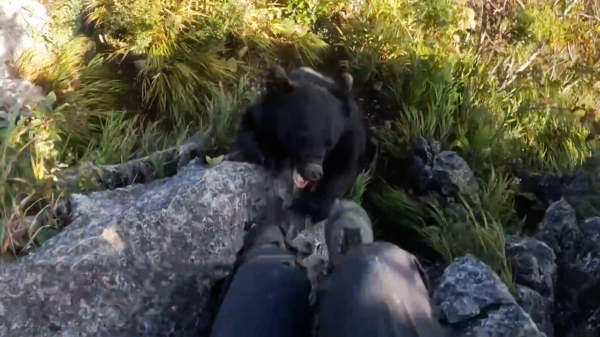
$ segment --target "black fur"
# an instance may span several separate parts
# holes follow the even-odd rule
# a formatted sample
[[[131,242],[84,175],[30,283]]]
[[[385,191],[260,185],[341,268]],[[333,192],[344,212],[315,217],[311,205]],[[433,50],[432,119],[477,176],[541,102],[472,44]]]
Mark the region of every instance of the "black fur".
[[[321,221],[327,217],[329,210],[335,199],[342,197],[345,191],[352,185],[358,174],[360,165],[366,146],[366,133],[358,107],[351,93],[352,77],[348,74],[342,74],[338,80],[327,78],[307,68],[301,68],[294,71],[288,76],[282,68],[275,67],[267,74],[267,90],[243,115],[237,142],[238,147],[244,160],[278,171],[285,170],[290,164],[301,173],[308,164],[317,164],[323,167],[323,179],[313,188],[306,187],[293,202],[291,209],[310,216],[313,222]]]

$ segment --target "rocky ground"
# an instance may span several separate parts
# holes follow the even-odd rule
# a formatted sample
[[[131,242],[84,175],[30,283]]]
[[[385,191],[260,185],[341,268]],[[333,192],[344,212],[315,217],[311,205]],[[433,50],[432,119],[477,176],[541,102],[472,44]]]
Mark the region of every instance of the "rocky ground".
[[[194,336],[205,333],[212,314],[210,296],[214,284],[228,273],[245,232],[251,224],[262,221],[267,215],[267,201],[282,194],[281,182],[260,168],[244,163],[224,162],[213,168],[205,168],[193,160],[172,177],[86,195],[75,195],[71,202],[68,227],[37,251],[13,263],[0,266],[0,289],[5,296],[0,300],[0,335],[7,336]],[[439,309],[443,323],[460,336],[593,336],[598,327],[600,248],[600,218],[593,218],[577,223],[574,209],[562,198],[550,204],[543,221],[541,230],[533,237],[507,237],[506,254],[513,266],[517,291],[514,297],[492,269],[472,255],[457,258],[439,277],[433,276],[432,299]],[[447,190],[477,188],[468,178],[470,171],[454,152],[440,152],[432,157],[434,175],[446,177]],[[311,239],[316,260],[325,258],[314,249],[325,244]],[[319,235],[301,235],[310,239]]]

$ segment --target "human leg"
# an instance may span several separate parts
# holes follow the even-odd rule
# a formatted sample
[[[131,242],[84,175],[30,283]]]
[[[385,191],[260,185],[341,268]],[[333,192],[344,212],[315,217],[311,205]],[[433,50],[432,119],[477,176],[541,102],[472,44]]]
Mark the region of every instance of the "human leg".
[[[328,245],[333,252],[333,269],[321,286],[318,295],[318,336],[357,337],[393,337],[435,337],[445,335],[433,312],[428,293],[426,277],[417,259],[411,254],[390,243],[384,242],[369,243],[368,239],[372,236],[369,219],[365,212],[359,210],[360,206],[347,202],[334,206],[330,220],[326,225]],[[345,238],[350,234],[354,239]]]
[[[285,249],[283,234],[276,225],[251,230],[244,245],[243,252],[238,258],[232,277],[226,286],[226,293],[212,328],[211,337],[280,337],[284,336],[297,337],[307,337],[310,330],[310,314],[309,307],[310,283],[301,269],[295,265],[295,256]]]

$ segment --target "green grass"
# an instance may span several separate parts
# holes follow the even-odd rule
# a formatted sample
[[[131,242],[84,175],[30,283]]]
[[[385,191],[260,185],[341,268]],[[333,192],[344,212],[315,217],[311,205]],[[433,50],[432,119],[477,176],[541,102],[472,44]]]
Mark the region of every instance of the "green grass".
[[[351,188],[347,193],[346,197],[360,205],[363,201],[364,196],[371,182],[372,178],[372,169],[364,170],[358,175],[356,180]]]
[[[342,63],[351,70],[357,92],[369,99],[376,85],[387,122],[377,120],[375,133],[384,151],[383,160],[405,159],[416,137],[439,140],[443,150],[455,150],[467,161],[480,183],[480,205],[464,205],[458,215],[438,204],[416,198],[386,178],[389,174],[379,169],[362,172],[347,196],[356,201],[377,200],[376,206],[369,210],[378,223],[390,224],[382,234],[384,239],[394,228],[409,227],[417,230],[447,260],[470,252],[480,257],[510,282],[503,251],[504,233],[511,233],[519,222],[514,209],[512,164],[519,159],[526,170],[569,172],[579,168],[597,152],[600,75],[600,26],[598,5],[590,0],[570,6],[571,2],[497,1],[482,10],[480,1],[446,0],[369,0],[358,6],[349,6],[347,1],[319,0],[207,0],[64,0],[52,2],[53,21],[49,35],[50,55],[27,51],[16,64],[23,77],[57,94],[54,111],[13,129],[1,128],[0,191],[4,225],[12,214],[30,215],[21,204],[32,193],[46,204],[55,203],[57,192],[45,186],[57,170],[84,163],[115,164],[138,158],[180,143],[186,136],[199,131],[206,137],[209,157],[218,159],[232,144],[242,110],[256,95],[254,83],[264,66],[280,63],[287,67],[306,65],[327,70]],[[129,58],[142,60],[143,71],[135,77]],[[83,31],[101,35],[86,36]],[[84,20],[77,18],[83,9]]]

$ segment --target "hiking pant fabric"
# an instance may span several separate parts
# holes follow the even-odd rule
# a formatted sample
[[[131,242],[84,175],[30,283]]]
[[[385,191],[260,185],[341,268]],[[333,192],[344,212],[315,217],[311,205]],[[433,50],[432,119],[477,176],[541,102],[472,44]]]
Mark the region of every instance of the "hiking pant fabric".
[[[212,328],[210,337],[309,337],[311,325],[309,306],[310,283],[303,271],[293,264],[294,256],[283,248],[272,246],[252,249],[246,255],[245,261],[240,265],[233,278],[222,303]]]
[[[370,244],[352,247],[343,257],[338,265],[321,285],[318,297],[318,337],[439,337],[445,335],[438,321],[434,316],[425,282],[426,278],[417,259],[411,254],[390,243],[378,242]]]

